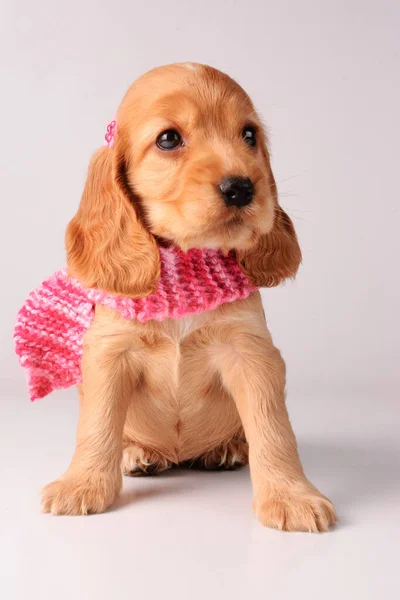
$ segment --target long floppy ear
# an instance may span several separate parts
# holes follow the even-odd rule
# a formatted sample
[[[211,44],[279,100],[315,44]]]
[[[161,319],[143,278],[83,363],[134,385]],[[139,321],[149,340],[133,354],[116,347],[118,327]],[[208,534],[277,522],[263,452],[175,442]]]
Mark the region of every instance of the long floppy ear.
[[[253,284],[258,287],[273,287],[278,285],[287,278],[294,278],[296,274],[302,258],[301,252],[294,227],[292,221],[283,209],[278,204],[276,184],[270,169],[271,189],[273,193],[274,209],[275,210],[273,227],[269,233],[261,236],[255,246],[247,250],[237,252],[238,261],[243,270]]]
[[[147,296],[155,291],[160,271],[160,258],[155,239],[142,223],[136,211],[126,182],[124,153],[117,146],[113,148],[103,147],[95,153],[90,164],[86,183],[78,211],[68,226],[66,234],[66,244],[69,273],[80,280],[85,286],[99,288],[119,296],[140,297]]]

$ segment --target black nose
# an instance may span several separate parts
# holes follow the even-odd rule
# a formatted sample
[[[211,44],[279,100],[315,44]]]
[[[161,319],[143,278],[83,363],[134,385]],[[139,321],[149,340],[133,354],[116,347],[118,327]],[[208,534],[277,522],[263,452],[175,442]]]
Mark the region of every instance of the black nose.
[[[222,195],[227,206],[233,206],[240,207],[248,205],[252,200],[254,192],[254,187],[252,182],[249,178],[239,177],[227,177],[222,180],[219,186]]]

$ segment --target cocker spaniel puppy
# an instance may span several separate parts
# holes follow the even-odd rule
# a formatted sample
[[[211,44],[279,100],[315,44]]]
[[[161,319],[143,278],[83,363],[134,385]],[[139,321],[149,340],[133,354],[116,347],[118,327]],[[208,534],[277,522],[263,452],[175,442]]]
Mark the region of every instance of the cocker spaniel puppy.
[[[258,288],[274,286],[295,275],[302,257],[291,219],[280,207],[263,129],[249,97],[233,79],[211,67],[186,63],[157,68],[138,79],[128,91],[119,108],[108,145],[97,151],[92,160],[79,210],[68,226],[66,238],[69,274],[87,288],[102,290],[114,296],[145,302],[171,282],[170,248],[182,266],[187,255],[194,257],[190,273],[181,270],[175,282],[175,301],[182,289],[207,309],[207,286],[229,295],[206,310],[194,310],[160,319],[127,318],[107,304],[96,303],[94,319],[84,338],[80,395],[80,414],[76,448],[70,467],[62,477],[44,488],[42,500],[45,513],[77,515],[102,512],[111,505],[122,487],[122,471],[128,475],[160,472],[180,463],[211,468],[231,468],[249,462],[254,493],[254,513],[264,525],[283,530],[325,531],[337,520],[333,506],[305,477],[285,405],[285,365],[268,332]],[[230,297],[226,260],[241,272],[232,277],[232,285],[248,285],[248,293]],[[204,283],[208,267],[198,268],[205,251],[217,256],[210,282]]]

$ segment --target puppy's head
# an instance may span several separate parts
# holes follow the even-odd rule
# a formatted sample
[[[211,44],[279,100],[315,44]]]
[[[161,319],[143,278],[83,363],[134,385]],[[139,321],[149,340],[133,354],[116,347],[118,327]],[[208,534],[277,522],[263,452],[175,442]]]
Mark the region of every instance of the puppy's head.
[[[295,233],[290,219],[279,206],[263,129],[249,97],[240,86],[225,74],[206,66],[194,64],[179,64],[156,69],[139,78],[128,91],[117,113],[117,131],[113,147],[100,149],[92,160],[80,207],[67,232],[67,247],[70,272],[86,285],[102,288],[121,295],[144,296],[154,291],[160,270],[160,263],[156,240],[163,240],[185,249],[205,247],[236,251],[239,262],[254,284],[271,286],[296,273],[301,256]]]

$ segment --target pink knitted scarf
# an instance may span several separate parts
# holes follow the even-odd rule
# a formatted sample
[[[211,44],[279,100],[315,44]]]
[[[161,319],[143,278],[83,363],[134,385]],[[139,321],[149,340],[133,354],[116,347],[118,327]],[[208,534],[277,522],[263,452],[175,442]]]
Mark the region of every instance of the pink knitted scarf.
[[[94,317],[94,308],[96,304],[104,305],[119,312],[125,319],[137,319],[141,322],[171,318],[176,319],[214,309],[224,303],[246,298],[256,289],[242,272],[233,254],[226,256],[219,251],[207,249],[193,249],[185,253],[176,248],[159,247],[161,262],[161,274],[156,292],[144,298],[133,299],[113,296],[101,290],[84,288],[77,280],[69,278],[65,269],[57,272],[31,292],[18,314],[14,337],[18,357],[22,366],[26,369],[30,396],[31,400],[44,397],[52,391],[78,384],[81,380],[81,364],[83,337]]]

